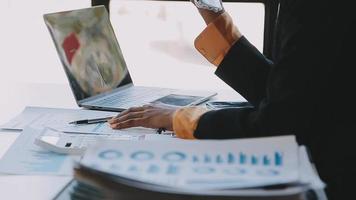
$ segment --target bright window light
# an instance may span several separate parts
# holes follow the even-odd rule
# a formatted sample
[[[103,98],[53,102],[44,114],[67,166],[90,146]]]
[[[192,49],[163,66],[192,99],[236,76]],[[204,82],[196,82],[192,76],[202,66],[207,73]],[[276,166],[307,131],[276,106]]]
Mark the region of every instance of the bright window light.
[[[202,57],[194,47],[194,40],[206,26],[195,7],[189,2],[155,1],[135,1],[113,0],[110,6],[112,23],[129,69],[135,84],[150,86],[167,87],[189,89],[204,89],[219,90],[223,89],[230,90],[230,88],[213,74],[216,68]],[[264,18],[264,4],[260,3],[224,3],[225,8],[233,18],[234,22],[245,36],[262,52],[263,46]]]

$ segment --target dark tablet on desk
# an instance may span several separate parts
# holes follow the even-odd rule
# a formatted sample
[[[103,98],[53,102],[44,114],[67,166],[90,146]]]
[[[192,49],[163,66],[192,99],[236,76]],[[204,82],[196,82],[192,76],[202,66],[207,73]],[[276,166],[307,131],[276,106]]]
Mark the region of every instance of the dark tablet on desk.
[[[196,101],[201,101],[202,97],[200,96],[181,95],[175,94],[172,94],[165,96],[156,100],[150,103],[156,104],[154,103],[160,103],[177,106],[181,106],[196,105],[200,103]]]

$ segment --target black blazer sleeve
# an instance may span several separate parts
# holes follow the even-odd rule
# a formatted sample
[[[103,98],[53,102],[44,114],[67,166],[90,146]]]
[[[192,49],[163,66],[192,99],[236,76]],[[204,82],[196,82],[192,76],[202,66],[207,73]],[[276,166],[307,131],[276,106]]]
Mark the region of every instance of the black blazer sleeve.
[[[324,88],[330,66],[325,57],[331,56],[330,45],[324,41],[333,37],[328,24],[323,23],[323,19],[309,16],[305,11],[299,10],[303,6],[294,6],[292,10],[288,10],[288,5],[282,5],[281,10],[284,9],[280,17],[278,33],[280,38],[280,46],[278,50],[278,56],[273,63],[268,60],[249,43],[246,38],[240,38],[230,50],[216,71],[216,75],[246,98],[256,108],[234,109],[227,109],[207,112],[200,119],[194,135],[197,138],[228,138],[251,137],[304,133],[311,121],[319,99],[319,94]]]
[[[266,58],[243,36],[236,43],[230,50],[216,71],[216,75],[235,90],[237,91],[246,99],[253,105],[256,106],[266,94],[266,83],[268,75],[273,63]]]

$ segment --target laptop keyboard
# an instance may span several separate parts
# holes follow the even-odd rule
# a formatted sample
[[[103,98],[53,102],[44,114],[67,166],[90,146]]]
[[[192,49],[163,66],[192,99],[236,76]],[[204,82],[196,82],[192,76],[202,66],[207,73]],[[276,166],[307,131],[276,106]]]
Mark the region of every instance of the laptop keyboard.
[[[93,102],[96,106],[97,105],[105,107],[125,107],[140,106],[144,104],[148,103],[156,99],[169,94],[170,90],[164,89],[156,89],[140,87],[134,87],[115,93],[114,94],[104,98]]]

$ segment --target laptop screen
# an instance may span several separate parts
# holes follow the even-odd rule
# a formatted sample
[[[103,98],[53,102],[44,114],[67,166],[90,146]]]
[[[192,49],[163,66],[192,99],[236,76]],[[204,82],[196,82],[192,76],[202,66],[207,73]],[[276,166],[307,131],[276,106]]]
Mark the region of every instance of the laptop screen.
[[[110,91],[115,88],[132,82],[125,62],[114,32],[110,22],[108,14],[106,10],[103,6],[99,6],[77,10],[48,14],[44,15],[44,19],[53,39],[66,74],[69,80],[70,85],[77,101],[79,101],[85,98]]]

